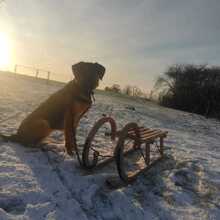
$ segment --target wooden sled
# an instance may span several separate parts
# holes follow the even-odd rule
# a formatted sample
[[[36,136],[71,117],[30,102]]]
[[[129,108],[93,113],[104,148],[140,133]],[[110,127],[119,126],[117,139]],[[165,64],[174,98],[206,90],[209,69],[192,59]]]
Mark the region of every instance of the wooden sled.
[[[164,140],[169,132],[156,129],[151,129],[143,127],[139,127],[136,123],[129,123],[124,126],[121,130],[117,130],[116,122],[113,118],[109,117],[103,117],[94,124],[87,137],[83,148],[81,165],[86,169],[89,170],[95,169],[99,167],[102,167],[115,160],[119,176],[122,181],[127,184],[135,180],[137,176],[145,171],[154,165],[154,164],[164,157]],[[95,148],[94,142],[97,134],[101,129],[101,128],[107,124],[110,126],[110,132],[104,132],[104,137],[109,138],[116,143],[113,150],[113,154],[103,155],[100,153],[100,149]],[[136,171],[127,169],[132,165],[133,161],[128,159],[130,154],[131,155],[135,153],[138,153],[143,162],[141,167],[135,165]],[[154,156],[153,158],[152,153]]]

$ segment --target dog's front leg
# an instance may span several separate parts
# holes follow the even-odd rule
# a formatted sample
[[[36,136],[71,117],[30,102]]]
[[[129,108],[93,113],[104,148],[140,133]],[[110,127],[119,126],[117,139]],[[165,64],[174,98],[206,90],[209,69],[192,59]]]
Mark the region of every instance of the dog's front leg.
[[[64,129],[65,141],[65,147],[68,154],[72,156],[73,154],[73,149],[77,148],[76,147],[76,129],[74,125],[74,118],[75,118],[73,113],[70,108],[70,110],[67,111],[65,115],[65,125]]]

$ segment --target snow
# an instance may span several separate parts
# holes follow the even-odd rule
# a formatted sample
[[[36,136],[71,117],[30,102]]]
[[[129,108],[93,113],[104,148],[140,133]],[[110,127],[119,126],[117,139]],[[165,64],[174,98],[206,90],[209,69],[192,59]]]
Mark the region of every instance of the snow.
[[[0,220],[26,220],[55,219],[59,220],[70,219],[84,220],[89,219],[109,220],[114,219],[188,219],[220,219],[220,122],[214,119],[207,119],[198,115],[161,107],[149,102],[109,95],[103,92],[97,92],[95,104],[81,122],[78,131],[78,144],[82,145],[89,130],[97,119],[101,117],[103,113],[111,114],[117,121],[120,128],[127,123],[133,121],[150,128],[160,128],[168,131],[169,135],[165,142],[165,151],[168,158],[139,177],[133,184],[113,190],[108,187],[105,182],[106,178],[117,174],[114,164],[92,173],[87,172],[80,168],[76,159],[63,155],[63,136],[61,132],[54,132],[50,137],[49,147],[57,148],[57,153],[33,148],[27,148],[16,143],[7,143],[0,140]],[[1,91],[0,96],[0,132],[6,134],[14,133],[19,125],[23,118],[51,94],[64,85],[60,83],[52,83],[48,85],[42,80],[0,72]],[[104,143],[104,139],[100,136],[100,141]],[[135,106],[135,112],[131,107]]]

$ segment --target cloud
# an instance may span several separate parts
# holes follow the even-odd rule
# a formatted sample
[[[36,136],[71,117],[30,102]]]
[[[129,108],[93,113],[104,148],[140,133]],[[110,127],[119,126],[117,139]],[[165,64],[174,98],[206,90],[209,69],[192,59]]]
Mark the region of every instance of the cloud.
[[[16,40],[22,44],[23,49],[27,48],[27,54],[32,50],[32,56],[38,57],[43,56],[45,66],[51,66],[58,72],[66,72],[70,73],[69,65],[73,62],[80,60],[84,60],[99,61],[106,65],[108,71],[103,84],[110,84],[117,81],[123,84],[137,84],[144,88],[151,87],[156,76],[162,72],[167,66],[176,62],[200,62],[212,63],[216,64],[220,62],[219,53],[220,47],[218,42],[220,37],[220,27],[219,18],[220,4],[218,0],[187,0],[183,1],[169,0],[145,0],[130,1],[114,0],[110,1],[96,0],[91,1],[65,0],[66,1],[52,0],[45,1],[39,0],[29,0],[17,1],[7,0],[7,18],[4,20],[12,25],[16,36]],[[39,58],[33,58],[32,63],[35,59],[41,65]],[[22,62],[29,62],[28,59]]]

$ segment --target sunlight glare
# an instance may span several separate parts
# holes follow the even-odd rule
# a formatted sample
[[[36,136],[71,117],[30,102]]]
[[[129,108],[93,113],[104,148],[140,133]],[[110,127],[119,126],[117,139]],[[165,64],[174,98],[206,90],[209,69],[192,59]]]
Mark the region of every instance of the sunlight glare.
[[[8,36],[6,34],[2,32],[0,32],[0,69],[4,69],[8,67],[10,63],[10,44]]]

